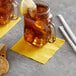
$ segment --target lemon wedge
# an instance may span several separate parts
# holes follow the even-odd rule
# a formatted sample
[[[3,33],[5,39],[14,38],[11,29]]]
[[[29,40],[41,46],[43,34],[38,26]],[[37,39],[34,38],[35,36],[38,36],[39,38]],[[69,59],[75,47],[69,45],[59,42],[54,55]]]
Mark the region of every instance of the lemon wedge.
[[[21,2],[20,9],[21,15],[23,15],[24,16],[27,12],[28,9],[32,10],[32,11],[36,9],[36,5],[33,0],[22,0]]]

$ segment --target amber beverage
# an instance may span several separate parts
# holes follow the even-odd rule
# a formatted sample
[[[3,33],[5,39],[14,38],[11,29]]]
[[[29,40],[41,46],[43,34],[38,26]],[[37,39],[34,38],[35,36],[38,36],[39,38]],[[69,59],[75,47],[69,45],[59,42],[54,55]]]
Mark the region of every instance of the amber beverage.
[[[41,3],[36,3],[37,7],[37,9],[34,14],[34,16],[31,16],[28,10],[27,14],[25,14],[24,19],[24,39],[31,44],[37,47],[41,47],[47,43],[48,42],[54,42],[55,40],[55,28],[52,23],[52,13],[51,15],[50,10],[48,6],[47,5],[39,4]],[[52,25],[53,29],[51,27]],[[52,39],[52,41],[49,40]]]
[[[12,3],[12,0],[0,0],[0,25],[2,25],[7,24],[12,18],[13,20],[14,14],[14,10],[15,6],[14,8],[14,3]]]

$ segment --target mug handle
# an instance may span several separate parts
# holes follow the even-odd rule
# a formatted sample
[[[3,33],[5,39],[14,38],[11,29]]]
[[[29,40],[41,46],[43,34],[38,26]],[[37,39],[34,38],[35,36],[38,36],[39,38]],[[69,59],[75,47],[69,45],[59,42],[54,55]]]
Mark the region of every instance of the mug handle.
[[[51,39],[47,42],[52,43],[56,41],[56,29],[54,24],[52,22],[51,25]]]
[[[17,20],[19,17],[19,6],[18,2],[14,1],[16,2],[13,2],[14,10],[14,18],[13,16],[12,20]]]

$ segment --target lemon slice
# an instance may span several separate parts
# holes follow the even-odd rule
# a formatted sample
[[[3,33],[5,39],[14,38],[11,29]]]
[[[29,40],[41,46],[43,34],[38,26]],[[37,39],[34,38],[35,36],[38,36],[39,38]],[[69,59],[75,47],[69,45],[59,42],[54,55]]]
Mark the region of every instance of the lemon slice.
[[[25,16],[23,15],[26,14],[28,9],[33,10],[37,9],[36,8],[36,6],[33,0],[22,0],[20,7],[20,9],[21,15]]]

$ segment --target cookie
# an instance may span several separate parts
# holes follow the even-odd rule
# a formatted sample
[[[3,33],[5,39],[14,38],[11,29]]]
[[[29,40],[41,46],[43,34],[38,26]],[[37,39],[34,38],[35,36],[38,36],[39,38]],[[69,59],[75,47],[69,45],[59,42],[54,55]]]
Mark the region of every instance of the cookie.
[[[7,46],[4,44],[0,44],[0,56],[2,56],[6,58],[6,54]]]
[[[8,62],[4,57],[0,56],[0,76],[1,76],[7,73],[9,69],[9,63]]]

